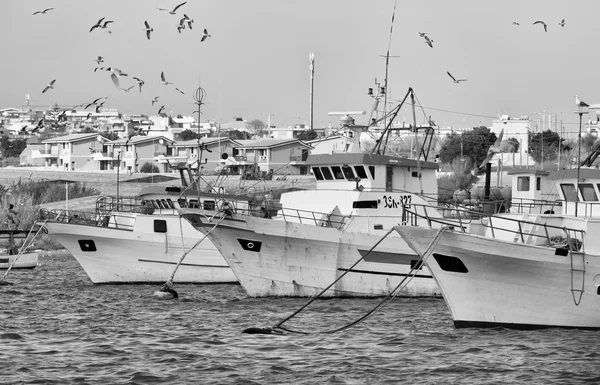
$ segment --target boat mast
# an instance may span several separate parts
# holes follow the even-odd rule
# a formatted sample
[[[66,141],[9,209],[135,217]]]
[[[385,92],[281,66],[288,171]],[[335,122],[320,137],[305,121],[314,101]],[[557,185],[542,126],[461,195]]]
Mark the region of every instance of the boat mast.
[[[386,55],[385,74],[384,85],[381,91],[384,95],[383,118],[384,127],[387,127],[387,118],[386,114],[387,104],[388,79],[388,72],[389,62],[390,54],[389,56],[390,49],[393,30],[397,0],[395,0],[394,5],[391,21],[390,31],[387,50]],[[383,146],[381,155],[385,155],[385,146]],[[387,140],[391,131],[388,131],[386,139],[386,146],[387,144]]]

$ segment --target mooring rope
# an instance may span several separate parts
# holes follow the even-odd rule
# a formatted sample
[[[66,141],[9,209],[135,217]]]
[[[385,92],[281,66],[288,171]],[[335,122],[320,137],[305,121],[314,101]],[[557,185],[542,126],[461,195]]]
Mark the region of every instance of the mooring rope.
[[[162,287],[172,287],[175,274],[181,264],[186,256],[206,239],[211,232],[228,216],[223,215],[208,232],[187,251],[185,251],[185,247],[182,248],[184,252],[182,256],[176,266],[169,279]],[[182,240],[182,247],[183,245],[183,230],[181,225],[180,229]],[[180,218],[181,220],[181,215]]]
[[[24,243],[19,250],[18,254],[12,261],[4,275],[0,279],[0,283],[6,278],[8,274],[16,263],[25,252],[28,248],[32,246],[35,239],[42,230],[44,226],[48,220],[46,219],[43,223],[38,229],[34,236],[28,241],[27,241],[33,230],[36,225],[35,223],[32,225]]]
[[[282,327],[283,324],[298,314],[315,300],[318,296],[310,300],[308,303],[272,328],[273,331],[282,330],[290,333],[301,334],[331,334],[348,329],[361,323],[383,308],[396,297],[401,290],[409,284],[416,275],[419,266],[423,265],[430,254],[430,250],[434,249],[439,241],[443,232],[447,229],[444,225],[438,232],[424,253],[420,255],[418,262],[414,264],[410,271],[394,289],[378,304],[372,309],[364,315],[348,324],[338,328],[323,331],[309,332],[299,331]],[[369,250],[370,252],[386,237],[395,229],[393,227],[378,243]],[[323,293],[336,282],[340,279],[338,278],[335,282],[319,294]],[[352,269],[360,260],[346,272],[346,273]],[[360,259],[362,260],[368,253]]]

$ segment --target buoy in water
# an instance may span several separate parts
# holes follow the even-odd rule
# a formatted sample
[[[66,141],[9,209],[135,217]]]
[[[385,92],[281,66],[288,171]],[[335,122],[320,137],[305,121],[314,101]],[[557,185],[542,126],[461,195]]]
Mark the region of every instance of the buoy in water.
[[[154,297],[167,300],[170,299],[176,299],[178,298],[178,294],[173,288],[173,283],[170,281],[168,281],[157,291],[154,293]]]

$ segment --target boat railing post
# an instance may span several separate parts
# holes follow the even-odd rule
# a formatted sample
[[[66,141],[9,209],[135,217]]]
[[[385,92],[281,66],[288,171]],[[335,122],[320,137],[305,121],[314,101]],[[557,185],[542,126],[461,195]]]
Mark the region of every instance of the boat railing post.
[[[549,246],[551,246],[551,238],[550,238],[546,223],[543,224],[547,240]]]
[[[461,232],[465,232],[465,227],[463,225],[461,212],[457,209],[457,211],[459,222],[461,228]]]
[[[492,234],[492,238],[495,238],[495,235],[494,228],[492,220],[492,216],[489,216],[488,218]]]
[[[519,233],[522,243],[525,243],[523,233],[522,234],[522,229],[521,222],[520,221],[516,222],[518,223]]]

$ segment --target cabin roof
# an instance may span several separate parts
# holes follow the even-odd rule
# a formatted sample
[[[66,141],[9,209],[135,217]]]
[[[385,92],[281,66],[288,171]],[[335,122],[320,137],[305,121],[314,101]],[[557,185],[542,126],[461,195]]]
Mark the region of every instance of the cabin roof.
[[[537,169],[527,168],[517,168],[507,172],[508,175],[525,174],[540,176],[546,176],[550,174],[550,171]]]
[[[305,164],[310,166],[329,165],[348,164],[379,165],[393,165],[405,167],[417,167],[418,163],[417,160],[390,156],[366,153],[336,153],[332,154],[318,154],[310,155],[305,162]],[[437,163],[426,161],[421,161],[420,164],[422,168],[429,169],[437,169],[440,167]]]
[[[578,176],[577,168],[573,169],[569,169],[556,171],[551,172],[547,178],[555,180],[568,179],[576,179]],[[593,168],[579,168],[579,178],[582,179],[600,179],[600,170]]]

